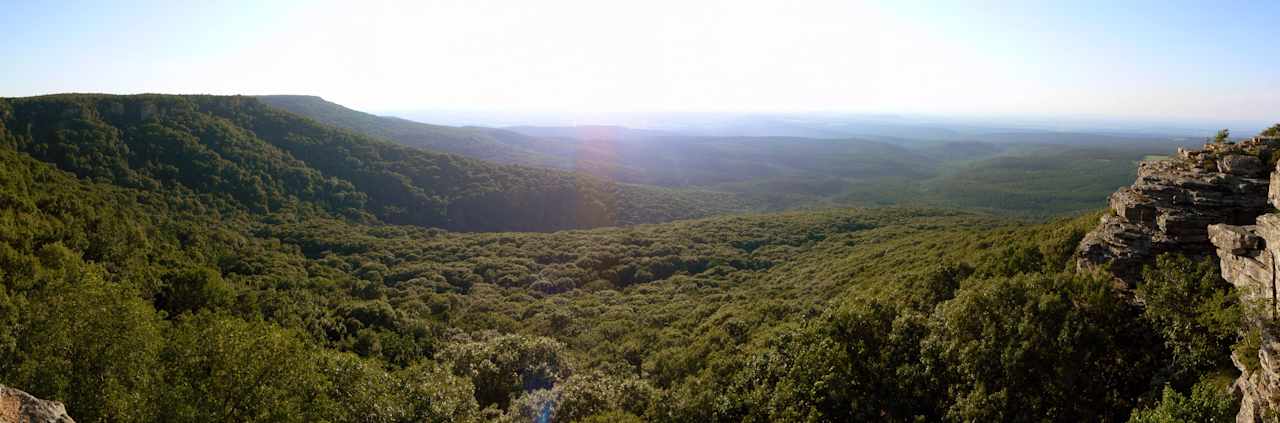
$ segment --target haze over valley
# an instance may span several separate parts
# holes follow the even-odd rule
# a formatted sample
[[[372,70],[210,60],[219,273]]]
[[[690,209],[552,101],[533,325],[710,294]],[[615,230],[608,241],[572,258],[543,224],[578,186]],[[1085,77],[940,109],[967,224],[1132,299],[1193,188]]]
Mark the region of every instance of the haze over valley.
[[[296,2],[0,2],[7,67],[0,74],[0,423],[19,422],[934,422],[1272,422],[1280,415],[1280,325],[1275,320],[1280,232],[1280,60],[1272,45],[1280,6],[1248,3],[710,1],[702,2],[456,1]]]
[[[730,193],[748,209],[758,211],[816,207],[906,205],[962,207],[992,212],[1034,216],[1089,210],[1101,206],[1106,194],[1132,180],[1136,160],[1202,142],[1203,137],[1148,134],[1128,135],[980,127],[946,129],[919,124],[898,124],[894,137],[874,134],[894,130],[876,126],[871,132],[821,132],[804,125],[778,126],[760,118],[760,128],[735,128],[744,135],[707,135],[705,131],[673,132],[608,125],[568,126],[448,127],[359,112],[312,96],[263,96],[262,102],[329,124],[373,135],[388,141],[490,161],[578,172],[625,183]]]

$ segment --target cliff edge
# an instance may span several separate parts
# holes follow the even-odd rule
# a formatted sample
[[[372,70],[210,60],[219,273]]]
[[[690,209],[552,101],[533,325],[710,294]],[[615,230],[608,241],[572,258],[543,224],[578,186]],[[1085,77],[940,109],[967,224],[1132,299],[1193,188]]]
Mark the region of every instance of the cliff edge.
[[[1280,407],[1280,342],[1275,321],[1277,312],[1277,267],[1276,258],[1280,251],[1280,214],[1273,213],[1260,216],[1255,225],[1239,226],[1218,224],[1207,228],[1221,261],[1222,276],[1236,288],[1243,306],[1245,319],[1243,331],[1246,337],[1254,337],[1258,347],[1255,357],[1252,351],[1238,351],[1232,354],[1232,361],[1242,373],[1235,383],[1235,387],[1242,395],[1240,412],[1237,416],[1237,422],[1277,421],[1280,417],[1276,412]]]
[[[1120,189],[1111,196],[1109,213],[1103,216],[1097,228],[1085,236],[1076,251],[1077,266],[1083,270],[1108,272],[1120,283],[1131,288],[1140,282],[1142,269],[1162,253],[1176,253],[1195,258],[1215,255],[1219,258],[1222,277],[1236,288],[1244,310],[1245,321],[1241,329],[1250,346],[1232,353],[1232,361],[1242,373],[1233,386],[1242,399],[1236,422],[1280,421],[1280,331],[1275,321],[1278,311],[1277,260],[1280,255],[1280,213],[1272,213],[1280,204],[1280,171],[1275,163],[1280,157],[1280,137],[1261,136],[1239,143],[1210,143],[1202,150],[1179,149],[1177,156],[1164,160],[1146,161],[1139,165],[1138,178],[1132,186]]]
[[[1145,161],[1139,164],[1138,177],[1134,184],[1113,193],[1109,200],[1110,211],[1101,218],[1099,226],[1082,240],[1076,252],[1077,266],[1083,270],[1107,271],[1127,287],[1132,287],[1141,276],[1141,269],[1162,253],[1178,253],[1193,257],[1205,257],[1214,251],[1207,228],[1214,224],[1246,225],[1252,223],[1256,217],[1268,211],[1268,165],[1280,152],[1280,138],[1259,137],[1239,143],[1207,144],[1203,150],[1179,150],[1176,156],[1166,159]]]

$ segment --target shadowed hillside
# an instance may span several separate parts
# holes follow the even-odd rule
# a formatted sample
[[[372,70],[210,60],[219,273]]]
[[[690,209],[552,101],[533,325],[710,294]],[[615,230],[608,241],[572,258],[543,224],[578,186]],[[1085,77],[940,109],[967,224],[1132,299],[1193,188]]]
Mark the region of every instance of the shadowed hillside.
[[[1254,345],[1235,336],[1242,308],[1212,262],[1165,256],[1144,271],[1138,304],[1108,279],[1074,269],[1072,253],[1098,214],[1034,224],[987,213],[896,207],[724,216],[668,223],[542,233],[461,233],[421,227],[417,207],[439,201],[450,224],[584,222],[568,208],[539,203],[556,189],[594,184],[618,190],[617,204],[650,204],[649,213],[684,213],[718,194],[617,185],[559,172],[489,164],[385,143],[325,126],[242,97],[70,95],[4,100],[0,110],[0,383],[67,404],[69,414],[84,421],[528,421],[545,414],[559,421],[1116,421],[1190,412],[1194,421],[1222,420],[1237,408],[1228,351]],[[1055,173],[1091,168],[1097,156],[1069,150]],[[990,165],[1021,177],[1044,164],[1010,157]],[[960,172],[997,173],[978,164]]]
[[[565,168],[572,164],[571,158],[546,154],[546,148],[555,148],[550,143],[512,131],[474,127],[455,127],[426,124],[398,118],[378,116],[350,109],[314,96],[288,95],[255,96],[268,105],[314,119],[318,122],[409,146],[470,157],[497,163]]]
[[[472,159],[404,147],[332,127],[269,107],[250,97],[61,95],[5,100],[4,126],[13,128],[12,147],[83,177],[135,188],[152,189],[162,187],[213,198],[220,206],[267,212],[300,207],[314,207],[356,218],[459,230],[551,230],[663,221],[734,210],[740,207],[727,195],[686,195],[675,198],[666,191],[617,184],[589,176],[556,171],[486,163]]]
[[[755,211],[841,206],[915,205],[965,208],[1038,217],[1089,210],[1104,206],[1106,194],[1132,179],[1134,162],[1150,154],[1166,152],[1178,141],[1148,137],[1131,137],[1044,131],[1036,132],[976,134],[932,140],[887,138],[877,140],[780,137],[698,136],[611,126],[482,128],[437,126],[359,112],[312,96],[263,96],[262,101],[326,123],[409,146],[454,153],[487,160],[573,170],[616,181],[630,183],[721,192],[750,204]]]

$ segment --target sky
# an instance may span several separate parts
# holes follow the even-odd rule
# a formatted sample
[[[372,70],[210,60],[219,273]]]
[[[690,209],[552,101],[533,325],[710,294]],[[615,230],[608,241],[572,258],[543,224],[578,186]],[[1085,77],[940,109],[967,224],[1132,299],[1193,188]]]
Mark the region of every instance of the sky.
[[[0,58],[0,96],[25,96],[61,92],[259,94],[312,94],[361,110],[476,110],[560,112],[649,112],[654,111],[907,113],[939,115],[1084,116],[1115,118],[1280,121],[1280,2],[1082,1],[1039,2],[666,0],[356,1],[140,1],[94,2],[0,0]]]

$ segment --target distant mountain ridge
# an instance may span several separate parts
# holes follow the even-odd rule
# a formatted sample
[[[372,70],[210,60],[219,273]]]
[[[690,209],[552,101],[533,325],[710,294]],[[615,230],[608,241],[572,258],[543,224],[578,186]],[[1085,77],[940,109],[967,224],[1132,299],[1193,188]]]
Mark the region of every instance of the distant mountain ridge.
[[[260,96],[264,103],[329,124],[409,146],[457,154],[488,161],[575,170],[622,182],[673,187],[704,187],[722,183],[733,183],[756,177],[831,176],[865,175],[882,172],[918,177],[926,174],[919,170],[928,167],[932,159],[910,149],[879,142],[854,139],[833,140],[790,137],[700,137],[614,126],[552,127],[518,127],[517,131],[476,127],[451,127],[425,124],[392,117],[383,117],[357,111],[311,96]]]
[[[675,132],[611,125],[553,126],[512,126],[501,129],[439,126],[360,112],[311,96],[267,96],[260,99],[312,119],[404,145],[462,155],[483,160],[573,171],[623,183],[659,186],[734,198],[753,211],[835,206],[926,205],[1041,215],[1086,210],[1104,205],[1097,199],[1132,179],[1132,161],[1173,148],[1180,140],[1134,136],[1035,130],[1021,131],[989,127],[950,125],[943,131],[875,132],[888,135],[834,137],[835,132],[867,129],[877,122],[928,130],[907,117],[883,116],[851,120],[847,126],[836,125],[840,116],[816,114],[806,119],[767,119],[756,123],[765,134],[782,126],[803,128],[818,125],[826,129],[815,138],[792,136],[728,136],[692,135],[680,131],[716,133],[722,129],[742,130],[741,125],[727,125],[724,115],[707,114],[708,122],[693,122],[690,115],[674,115],[672,122],[651,121],[654,126],[677,128]],[[690,199],[698,195],[670,191]]]
[[[682,136],[678,133],[665,131],[632,128],[623,126],[611,125],[579,125],[577,126],[518,126],[504,127],[503,129],[533,137],[539,137],[585,139],[607,138],[614,139],[628,139],[661,137]]]
[[[545,231],[667,221],[739,210],[741,204],[727,194],[689,193],[620,184],[580,174],[491,163],[401,146],[325,125],[242,96],[113,95],[70,94],[0,100],[0,124],[10,130],[8,146],[84,178],[140,189],[185,193],[215,207],[247,210],[260,213],[315,209],[363,220],[470,231]]]
[[[316,120],[321,123],[346,129],[409,146],[470,157],[502,164],[521,164],[545,167],[567,168],[572,161],[546,154],[546,146],[536,146],[543,141],[516,132],[499,129],[479,127],[456,127],[427,124],[395,117],[379,116],[347,108],[317,96],[297,95],[268,95],[255,97],[265,104]]]

